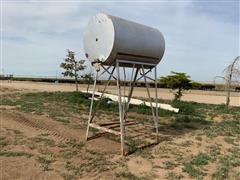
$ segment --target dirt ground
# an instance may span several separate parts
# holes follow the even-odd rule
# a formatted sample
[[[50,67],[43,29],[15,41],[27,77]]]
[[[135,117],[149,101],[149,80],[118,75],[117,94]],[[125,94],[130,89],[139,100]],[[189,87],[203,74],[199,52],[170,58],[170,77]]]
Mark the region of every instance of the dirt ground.
[[[120,147],[119,140],[107,135],[100,136],[85,143],[85,138],[87,115],[87,111],[83,110],[79,111],[73,111],[70,115],[66,114],[69,110],[63,108],[72,108],[71,104],[61,104],[61,101],[55,102],[49,101],[39,105],[39,101],[46,97],[41,94],[38,99],[38,91],[73,91],[75,86],[66,84],[57,84],[22,82],[1,82],[1,93],[0,118],[1,122],[0,137],[0,163],[1,171],[0,180],[21,179],[158,179],[162,180],[167,179],[173,180],[182,179],[203,179],[207,180],[212,179],[216,180],[221,179],[240,179],[240,148],[239,123],[222,130],[222,125],[207,126],[205,121],[201,124],[194,124],[189,128],[180,131],[177,126],[167,126],[175,117],[168,116],[166,117],[160,117],[160,140],[158,144],[154,144],[146,148],[140,148],[130,153],[123,159],[119,153]],[[131,125],[126,130],[127,134],[130,134],[128,150],[135,147],[130,146],[137,142],[143,143],[148,140],[148,135],[151,134],[152,126],[148,130],[149,125],[140,123]],[[191,97],[197,96],[196,100],[201,97],[207,102],[216,103],[221,103],[221,99],[223,95],[219,92],[203,92],[195,91],[185,95],[185,97],[192,101]],[[210,112],[206,114],[207,122],[222,123],[227,119],[237,118],[239,122],[239,111],[235,110],[235,114],[227,113],[212,114]],[[133,112],[128,115],[133,120],[141,120],[150,116],[138,114]],[[97,117],[99,121],[105,122],[113,115],[103,113]],[[162,96],[166,94],[167,99],[171,97],[169,91],[161,89],[159,92]],[[138,87],[135,96],[142,95],[144,89]],[[31,99],[32,94],[21,97],[28,92],[36,92],[36,96]],[[236,98],[240,97],[234,96],[231,101],[237,103]],[[55,109],[57,110],[56,114],[50,114]],[[92,137],[97,132],[91,131]],[[107,90],[110,92],[115,90],[111,88]],[[149,141],[155,139],[152,135]],[[39,113],[40,108],[45,109]],[[176,115],[176,119],[181,116]]]
[[[3,87],[7,87],[12,88],[33,91],[31,90],[38,91],[74,91],[75,89],[75,85],[73,84],[56,84],[52,83],[32,82],[28,82],[14,81],[10,82],[6,81],[0,81],[0,85]],[[185,92],[182,98],[183,101],[191,101],[200,103],[219,104],[225,103],[225,98],[226,100],[225,94],[224,92],[214,91],[205,91],[195,90],[191,90]],[[240,92],[232,92],[231,95],[230,101],[230,105],[235,106],[240,106]],[[158,88],[158,94],[159,98],[166,99],[173,99],[173,96],[171,92],[167,89],[162,89]],[[138,87],[134,89],[133,96],[138,97],[147,97],[146,89]],[[117,94],[117,90],[115,86],[110,86],[107,88],[107,92],[114,93],[112,94]],[[82,90],[86,90],[87,85],[80,85],[80,89]],[[102,90],[103,86],[97,86],[98,90]],[[150,92],[153,96],[154,94],[154,89],[151,89]],[[91,86],[90,89],[91,91]]]

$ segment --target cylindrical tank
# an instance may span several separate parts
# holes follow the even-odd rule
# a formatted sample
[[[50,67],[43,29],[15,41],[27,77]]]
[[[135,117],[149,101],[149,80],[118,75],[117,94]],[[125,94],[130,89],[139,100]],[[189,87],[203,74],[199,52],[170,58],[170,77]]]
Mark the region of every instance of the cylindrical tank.
[[[140,24],[117,17],[107,14],[101,13],[92,17],[84,34],[84,46],[85,54],[88,59],[93,62],[100,61],[104,65],[113,65],[116,59],[139,63],[147,64],[151,64],[151,66],[156,66],[161,60],[165,50],[165,43],[164,38],[162,34],[159,30]],[[126,64],[121,64],[121,66],[129,66]]]

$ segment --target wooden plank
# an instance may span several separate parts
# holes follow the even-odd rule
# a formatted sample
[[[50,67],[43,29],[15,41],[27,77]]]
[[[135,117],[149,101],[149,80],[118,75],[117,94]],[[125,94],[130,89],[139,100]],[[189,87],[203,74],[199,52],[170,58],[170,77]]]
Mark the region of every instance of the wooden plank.
[[[118,122],[118,124],[108,125],[102,124],[99,126],[104,127],[111,129],[117,128],[121,126],[120,125]],[[125,126],[135,125],[138,123],[134,122],[129,122],[125,123]]]
[[[120,127],[119,119],[118,121],[112,122],[103,123],[99,123],[100,126],[106,126],[113,125],[117,125],[117,123]],[[136,121],[126,121],[125,124],[130,124],[128,123],[132,124],[130,123],[136,123]]]
[[[107,128],[99,126],[99,125],[91,123],[90,126],[90,127],[106,132],[111,133],[116,135],[120,135],[121,133]]]
[[[113,129],[118,128],[116,129],[120,128],[120,124],[116,124],[118,125],[105,126],[101,126],[101,127],[105,127],[109,129]],[[125,127],[137,125],[139,125],[135,122],[131,122],[133,123],[129,123],[125,124]]]

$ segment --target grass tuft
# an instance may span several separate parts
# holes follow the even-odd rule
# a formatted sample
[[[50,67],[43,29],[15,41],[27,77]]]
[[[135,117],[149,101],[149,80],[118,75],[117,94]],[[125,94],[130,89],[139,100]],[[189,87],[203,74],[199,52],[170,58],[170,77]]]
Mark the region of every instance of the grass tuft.
[[[203,175],[204,177],[205,173],[203,173],[200,169],[195,167],[191,164],[189,163],[187,163],[184,165],[183,172],[185,172],[189,174],[191,178],[195,178],[195,179],[199,180],[203,179]]]
[[[119,172],[115,174],[117,176],[115,177],[121,178],[125,178],[131,180],[139,180],[143,179],[143,178],[136,176],[130,172],[128,171],[123,171]]]
[[[55,161],[52,155],[48,155],[50,156],[38,156],[37,160],[41,165],[41,166],[44,171],[47,171],[51,170],[49,167],[50,164]]]
[[[83,142],[79,142],[74,139],[71,139],[65,143],[66,145],[72,147],[70,148],[74,148],[81,149],[84,145],[84,143]]]
[[[211,159],[210,156],[204,153],[201,153],[196,156],[191,160],[191,164],[198,166],[207,165],[209,160]]]
[[[189,173],[190,177],[197,179],[203,179],[203,177],[207,174],[205,173],[201,170],[201,166],[207,165],[209,160],[211,159],[210,156],[204,153],[199,153],[197,156],[193,157],[193,159],[189,162],[184,164],[183,172]]]
[[[32,156],[32,154],[25,152],[20,151],[16,152],[17,151],[12,151],[0,150],[0,156],[12,157],[25,156],[28,158]]]
[[[51,147],[55,146],[55,141],[51,139],[40,136],[36,136],[36,137],[30,139],[34,142],[37,143],[42,143],[47,146],[51,146]]]

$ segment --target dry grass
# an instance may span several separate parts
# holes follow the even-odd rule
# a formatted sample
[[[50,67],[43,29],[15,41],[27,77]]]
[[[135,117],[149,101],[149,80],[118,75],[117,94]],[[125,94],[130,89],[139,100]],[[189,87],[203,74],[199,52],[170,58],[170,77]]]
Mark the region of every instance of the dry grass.
[[[28,178],[32,176],[36,179],[53,178],[73,179],[84,178],[89,179],[93,178],[138,179],[210,179],[235,179],[240,178],[239,168],[240,162],[240,151],[239,147],[240,139],[240,108],[236,107],[227,108],[222,105],[213,105],[184,102],[169,102],[174,106],[180,108],[180,113],[176,114],[160,110],[160,121],[159,125],[160,139],[159,144],[150,144],[155,141],[155,136],[151,135],[153,131],[152,122],[149,109],[143,106],[131,106],[129,119],[139,123],[126,127],[128,149],[129,155],[123,160],[119,155],[119,138],[108,134],[102,136],[85,143],[84,138],[89,104],[88,95],[77,93],[60,92],[52,93],[45,92],[37,93],[21,93],[12,91],[9,94],[5,93],[0,103],[1,107],[6,106],[13,106],[12,110],[1,108],[3,120],[0,136],[0,160],[6,164],[3,168],[3,176],[10,180],[19,175],[18,169],[12,172],[16,164],[20,170],[22,165],[26,170],[21,177]],[[116,107],[103,101],[101,105],[101,113],[97,115],[98,122],[118,121]],[[91,135],[99,135],[99,131],[93,131]],[[219,117],[216,121],[213,117]]]

